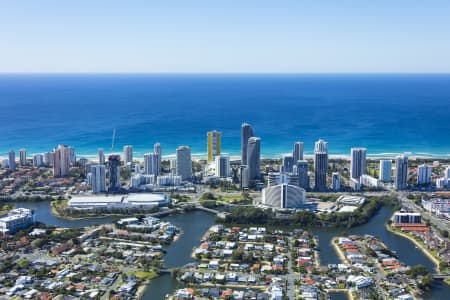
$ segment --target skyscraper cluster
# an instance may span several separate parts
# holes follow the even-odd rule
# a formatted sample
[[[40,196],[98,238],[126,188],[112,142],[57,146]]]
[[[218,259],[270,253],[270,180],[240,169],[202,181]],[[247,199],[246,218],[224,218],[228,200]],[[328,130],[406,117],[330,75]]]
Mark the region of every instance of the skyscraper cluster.
[[[241,127],[241,165],[244,166],[241,170],[244,173],[240,175],[247,178],[241,178],[241,182],[245,182],[246,186],[242,187],[255,187],[260,182],[261,178],[260,166],[261,152],[261,139],[258,137],[254,137],[252,126],[247,123],[243,123]]]

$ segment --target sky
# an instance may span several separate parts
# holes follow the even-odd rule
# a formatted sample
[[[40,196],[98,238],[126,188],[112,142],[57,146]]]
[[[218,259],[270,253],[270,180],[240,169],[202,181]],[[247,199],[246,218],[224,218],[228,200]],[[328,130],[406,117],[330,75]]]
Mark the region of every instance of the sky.
[[[220,1],[180,0],[141,1],[91,0],[63,1],[37,0],[0,0],[0,73],[29,72],[164,73],[450,73],[450,0],[397,0],[328,0],[224,0]]]

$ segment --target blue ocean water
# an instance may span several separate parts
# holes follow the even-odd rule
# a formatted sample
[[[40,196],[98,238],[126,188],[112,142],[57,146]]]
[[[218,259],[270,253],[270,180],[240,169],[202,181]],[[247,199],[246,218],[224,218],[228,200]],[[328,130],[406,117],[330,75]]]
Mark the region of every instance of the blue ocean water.
[[[133,75],[125,74],[105,75],[95,74],[71,75],[0,75],[0,156],[5,156],[8,150],[24,147],[31,153],[48,151],[60,143],[76,146],[77,156],[95,154],[99,146],[109,152],[113,129],[116,128],[116,151],[121,151],[122,145],[133,144],[137,156],[152,150],[153,143],[161,142],[164,154],[174,153],[177,145],[190,145],[194,153],[206,153],[206,131],[213,129],[222,131],[222,150],[236,156],[240,153],[240,124],[245,121],[253,125],[255,134],[262,138],[262,155],[274,156],[291,151],[294,141],[304,140],[306,153],[312,153],[314,141],[320,138],[327,140],[331,154],[348,154],[352,146],[368,147],[368,155],[380,155],[384,153],[406,153],[450,157],[450,75],[205,75]]]

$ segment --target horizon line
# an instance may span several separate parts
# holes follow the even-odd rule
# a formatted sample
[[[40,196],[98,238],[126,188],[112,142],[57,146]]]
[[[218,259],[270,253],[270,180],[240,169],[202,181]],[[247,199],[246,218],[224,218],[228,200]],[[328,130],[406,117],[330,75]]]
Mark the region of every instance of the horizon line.
[[[140,71],[114,71],[110,72],[96,71],[22,71],[17,72],[0,71],[0,76],[7,75],[260,75],[264,76],[269,75],[339,75],[450,75],[450,71],[436,72],[406,72],[402,71],[380,72],[351,72],[353,71],[345,72],[268,72],[227,72],[205,72],[197,71],[164,72]]]

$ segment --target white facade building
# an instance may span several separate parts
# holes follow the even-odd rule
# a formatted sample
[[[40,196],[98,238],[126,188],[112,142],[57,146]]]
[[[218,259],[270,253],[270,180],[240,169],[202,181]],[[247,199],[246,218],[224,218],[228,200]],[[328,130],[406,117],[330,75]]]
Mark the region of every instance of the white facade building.
[[[306,191],[297,186],[284,183],[281,184],[264,188],[262,192],[262,204],[268,206],[276,208],[299,208],[305,203],[306,197]]]
[[[35,223],[35,216],[33,211],[25,208],[17,208],[12,210],[5,216],[0,219],[0,232],[4,234],[13,234],[19,230],[24,229]]]
[[[433,198],[435,199],[426,200],[422,199],[422,205],[424,209],[428,211],[436,214],[439,215],[445,214],[450,216],[450,199],[449,199]]]
[[[73,196],[68,202],[69,208],[81,210],[94,210],[98,209],[105,210],[117,210],[134,208],[141,209],[150,209],[156,206],[165,206],[170,203],[170,199],[165,193],[140,193],[138,194],[121,195],[95,196]]]
[[[97,165],[91,166],[91,184],[93,192],[94,193],[101,193],[106,191],[106,170],[105,165],[101,164]]]
[[[181,176],[173,175],[168,175],[164,176],[158,176],[157,179],[157,185],[160,186],[180,186],[182,182],[182,180]]]
[[[144,155],[144,173],[148,175],[159,175],[159,155],[154,153],[148,153]]]
[[[375,188],[379,188],[380,186],[379,180],[378,179],[366,174],[362,174],[360,178],[360,184],[363,186],[371,187]]]

